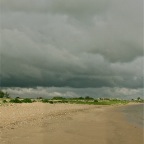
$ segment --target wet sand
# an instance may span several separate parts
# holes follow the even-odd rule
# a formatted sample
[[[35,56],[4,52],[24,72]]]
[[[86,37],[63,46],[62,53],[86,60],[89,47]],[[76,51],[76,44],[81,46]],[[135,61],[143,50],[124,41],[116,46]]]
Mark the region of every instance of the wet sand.
[[[117,110],[124,106],[96,106],[88,105],[66,104],[53,104],[35,103],[30,104],[17,104],[6,106],[0,106],[0,138],[1,144],[143,144],[143,129],[132,124],[128,122],[122,112]]]

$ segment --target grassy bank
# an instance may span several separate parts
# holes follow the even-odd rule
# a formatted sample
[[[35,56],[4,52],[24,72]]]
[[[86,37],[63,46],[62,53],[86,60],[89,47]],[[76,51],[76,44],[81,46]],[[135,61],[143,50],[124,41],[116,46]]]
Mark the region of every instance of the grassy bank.
[[[95,99],[91,97],[87,96],[85,97],[71,98],[59,97],[55,97],[48,99],[41,97],[35,98],[37,99],[29,98],[21,98],[19,97],[11,98],[7,92],[4,92],[0,91],[0,105],[12,103],[29,103],[38,102],[54,104],[59,103],[64,103],[77,104],[81,104],[98,105],[109,105],[126,104],[131,102],[140,103],[144,103],[144,100],[139,97],[138,98],[134,100],[135,99],[127,100],[116,99],[108,98],[99,98]]]
[[[30,103],[37,102],[48,103],[52,104],[61,103],[78,104],[82,104],[97,105],[114,105],[123,104],[127,104],[131,102],[142,103],[144,102],[143,100],[128,100],[112,99],[104,98],[99,99],[89,98],[69,98],[57,97],[53,97],[55,98],[47,99],[39,98],[35,99],[29,98],[0,98],[0,103],[1,105],[5,104],[14,103]]]

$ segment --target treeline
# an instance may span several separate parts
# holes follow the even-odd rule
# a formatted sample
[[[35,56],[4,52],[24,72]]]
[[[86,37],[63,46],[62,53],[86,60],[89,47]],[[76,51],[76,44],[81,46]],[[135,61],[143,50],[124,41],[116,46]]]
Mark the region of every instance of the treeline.
[[[9,94],[6,92],[4,92],[0,90],[0,98],[10,98]]]
[[[89,104],[100,105],[104,105],[121,104],[125,104],[131,102],[144,102],[144,100],[139,97],[138,98],[134,100],[135,99],[129,100],[124,100],[113,98],[114,99],[110,98],[100,98],[94,99],[94,98],[89,96],[81,97],[75,97],[71,98],[67,97],[63,97],[55,96],[57,97],[48,98],[38,97],[34,99],[32,98],[21,98],[19,97],[11,98],[7,92],[4,92],[0,90],[0,98],[2,98],[0,102],[5,103],[27,103],[40,102],[53,104],[56,103],[67,103],[74,104],[72,103],[79,104]]]
[[[88,96],[86,97],[70,98],[58,97],[54,97],[50,99],[41,99],[41,102],[46,103],[54,104],[55,103],[62,103],[77,104],[82,104],[97,105],[106,105],[121,104],[126,104],[129,102],[126,100],[122,100],[112,99],[114,100],[106,99],[95,99],[91,97]]]

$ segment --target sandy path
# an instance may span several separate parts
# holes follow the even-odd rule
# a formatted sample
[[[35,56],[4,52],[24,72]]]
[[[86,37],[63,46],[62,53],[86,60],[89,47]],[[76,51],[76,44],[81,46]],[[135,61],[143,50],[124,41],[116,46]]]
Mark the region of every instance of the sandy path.
[[[0,110],[5,109],[5,112],[11,112],[15,109],[15,114],[12,118],[12,120],[10,116],[5,116],[5,118],[1,115],[2,120],[6,119],[5,123],[5,127],[1,128],[1,134],[2,138],[1,140],[2,144],[143,144],[143,130],[140,128],[130,124],[124,119],[123,115],[119,112],[114,109],[117,107],[105,106],[95,106],[62,104],[58,104],[54,105],[46,104],[35,103],[33,104],[27,104],[5,107],[0,107]],[[23,117],[18,116],[20,111],[23,113]],[[33,114],[31,117],[27,115]],[[7,117],[10,120],[6,120]],[[1,120],[0,122],[1,126],[2,124]]]

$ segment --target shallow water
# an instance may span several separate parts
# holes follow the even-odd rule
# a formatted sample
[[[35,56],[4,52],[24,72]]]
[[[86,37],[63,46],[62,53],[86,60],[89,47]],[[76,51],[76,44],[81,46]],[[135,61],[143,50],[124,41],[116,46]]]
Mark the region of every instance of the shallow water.
[[[123,111],[126,116],[129,122],[133,123],[135,125],[143,128],[144,126],[144,104],[140,104],[136,105],[131,105],[124,107],[123,106],[122,113]]]

